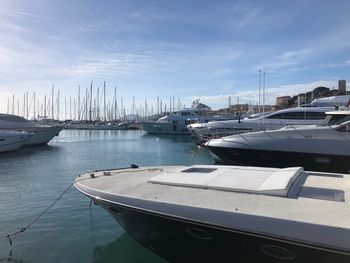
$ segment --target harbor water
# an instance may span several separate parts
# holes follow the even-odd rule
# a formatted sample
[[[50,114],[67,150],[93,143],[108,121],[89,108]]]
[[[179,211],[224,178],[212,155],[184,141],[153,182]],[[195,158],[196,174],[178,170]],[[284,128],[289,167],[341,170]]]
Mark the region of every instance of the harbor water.
[[[69,187],[78,175],[89,170],[129,167],[132,163],[140,166],[159,165],[177,165],[203,164],[214,163],[206,149],[197,147],[192,139],[188,136],[159,136],[146,134],[142,131],[132,131],[72,130],[63,130],[49,145],[22,149],[0,155],[0,236],[10,234],[26,226],[36,218]],[[105,210],[98,206],[93,205],[89,208],[90,200],[75,189],[71,187],[57,203],[24,232],[13,237],[11,247],[7,238],[0,238],[0,262],[166,262],[140,245],[129,236]]]

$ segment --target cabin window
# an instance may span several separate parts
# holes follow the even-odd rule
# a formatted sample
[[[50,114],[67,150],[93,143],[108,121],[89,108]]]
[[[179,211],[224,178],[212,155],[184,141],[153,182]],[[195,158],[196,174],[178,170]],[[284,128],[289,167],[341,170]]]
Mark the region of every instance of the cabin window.
[[[326,116],[327,115],[323,112],[284,112],[282,113],[273,114],[271,115],[266,117],[266,118],[273,119],[294,119],[298,120],[305,119],[309,119],[320,120],[325,118]]]

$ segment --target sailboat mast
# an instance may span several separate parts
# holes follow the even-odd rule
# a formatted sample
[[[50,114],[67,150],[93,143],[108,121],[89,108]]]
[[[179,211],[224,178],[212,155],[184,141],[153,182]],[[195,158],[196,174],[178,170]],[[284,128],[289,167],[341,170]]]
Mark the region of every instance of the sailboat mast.
[[[34,105],[33,110],[33,118],[35,121],[36,117],[36,106],[35,108],[36,104],[36,100],[35,91],[33,94],[33,107]]]
[[[12,114],[14,114],[14,113],[15,104],[14,106],[15,97],[13,93],[12,102]]]
[[[46,94],[44,97],[44,118],[46,118],[47,111],[46,104]]]
[[[57,99],[57,120],[60,120],[60,91],[58,88]]]
[[[117,104],[116,91],[116,87],[115,85],[114,94],[114,120],[118,119],[117,118]]]
[[[53,120],[54,118],[54,85],[52,85],[52,89],[51,104],[51,109],[52,115],[51,116]]]
[[[80,86],[79,84],[78,91],[78,121],[80,121],[81,112],[80,111]]]
[[[90,91],[90,96],[89,111],[89,122],[93,121],[92,120],[92,82],[91,80]]]
[[[30,118],[29,117],[29,103],[28,94],[28,90],[26,93],[26,119]]]
[[[106,81],[104,81],[104,122],[106,122]]]

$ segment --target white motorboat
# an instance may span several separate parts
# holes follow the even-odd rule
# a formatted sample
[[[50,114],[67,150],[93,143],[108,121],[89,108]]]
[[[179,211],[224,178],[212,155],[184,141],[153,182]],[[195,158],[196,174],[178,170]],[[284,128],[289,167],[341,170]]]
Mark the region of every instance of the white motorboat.
[[[218,121],[228,119],[222,116],[214,115],[211,109],[207,106],[196,101],[195,101],[191,108],[188,108],[171,112],[170,114],[159,118],[156,122],[148,121],[141,122],[143,129],[149,133],[154,134],[168,134],[189,135],[190,133],[186,126],[192,123],[203,123],[215,120]]]
[[[226,164],[252,165],[274,167],[302,166],[306,169],[311,170],[350,173],[350,110],[346,111],[341,111],[327,112],[328,116],[324,124],[319,126],[309,126],[296,128],[291,126],[276,130],[256,132],[228,136],[220,139],[214,139],[210,140],[205,144],[208,148],[218,159]]]
[[[26,132],[10,131],[4,130],[0,130],[0,152],[4,152],[13,151],[18,149],[23,146],[25,142],[27,142],[30,137],[30,134]]]
[[[16,115],[0,113],[0,130],[24,131],[32,134],[25,144],[25,146],[44,145],[48,143],[51,139],[58,135],[61,130],[62,130],[62,126],[55,126],[39,124],[32,122],[21,117]]]
[[[269,130],[278,129],[288,125],[306,125],[319,124],[326,116],[325,112],[336,109],[333,107],[298,107],[296,108],[290,108],[270,113],[266,115],[260,116],[257,118],[247,118],[240,120],[229,120],[217,122],[199,123],[191,124],[187,126],[192,135],[195,136],[196,140],[201,143],[213,138],[219,138],[230,135],[255,131],[264,130]]]
[[[74,185],[77,189],[107,210],[131,236],[144,246],[171,262],[291,262],[346,263],[350,262],[350,205],[349,201],[350,191],[350,175],[307,172],[298,167],[282,169],[272,168],[201,165],[192,166],[168,166],[137,168],[89,172],[77,178]]]

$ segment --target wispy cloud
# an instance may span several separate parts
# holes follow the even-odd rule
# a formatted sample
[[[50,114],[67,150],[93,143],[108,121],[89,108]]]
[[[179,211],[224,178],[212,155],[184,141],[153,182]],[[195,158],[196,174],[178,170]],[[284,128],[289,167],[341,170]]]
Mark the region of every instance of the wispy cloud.
[[[350,59],[346,60],[344,62],[336,63],[332,63],[324,64],[319,67],[324,68],[332,68],[345,67],[350,66]]]
[[[0,13],[3,13],[8,15],[12,15],[25,16],[35,18],[41,19],[50,20],[53,18],[37,14],[21,11],[17,10],[5,9],[0,9]]]
[[[283,69],[298,66],[302,63],[308,60],[308,58],[312,55],[314,51],[311,49],[303,49],[301,50],[292,50],[286,51],[281,54],[274,57],[258,65],[254,66],[254,70],[256,71],[260,69],[261,69],[268,72],[272,72]]]
[[[234,24],[234,27],[239,28],[241,28],[247,25],[253,21],[259,14],[261,10],[259,8],[255,7],[253,9],[249,10],[248,10],[244,13],[241,16],[237,22],[237,23]]]

